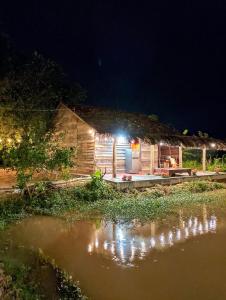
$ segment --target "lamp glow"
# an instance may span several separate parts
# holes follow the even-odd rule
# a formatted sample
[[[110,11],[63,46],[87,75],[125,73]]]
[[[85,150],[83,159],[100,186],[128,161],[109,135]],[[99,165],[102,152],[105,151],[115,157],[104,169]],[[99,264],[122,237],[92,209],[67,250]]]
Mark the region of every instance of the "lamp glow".
[[[120,143],[126,143],[126,137],[122,135],[119,135],[117,138],[117,142]]]

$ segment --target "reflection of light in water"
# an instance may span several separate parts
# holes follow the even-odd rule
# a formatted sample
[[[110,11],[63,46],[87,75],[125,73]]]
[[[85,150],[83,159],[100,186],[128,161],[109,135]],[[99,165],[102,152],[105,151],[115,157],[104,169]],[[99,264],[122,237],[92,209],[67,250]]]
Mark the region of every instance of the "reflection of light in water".
[[[152,237],[150,241],[151,245],[151,247],[155,247],[156,243],[155,239]]]
[[[103,245],[105,251],[106,249],[107,251],[108,245],[108,243],[105,241]]]
[[[163,233],[162,233],[159,238],[161,245],[164,245],[165,243],[165,237]]]
[[[111,248],[111,252],[114,256],[115,254],[115,246],[112,242]]]
[[[148,253],[154,249],[162,249],[166,247],[169,247],[181,241],[184,241],[190,237],[216,231],[217,225],[217,220],[215,216],[211,216],[209,219],[205,218],[202,223],[197,217],[193,218],[191,217],[186,221],[180,222],[178,228],[157,234],[151,230],[149,236],[144,237],[137,234],[132,234],[131,231],[132,227],[127,225],[112,224],[108,223],[104,232],[109,234],[110,238],[101,239],[102,230],[95,233],[95,239],[88,245],[87,250],[89,254],[94,252],[108,254],[118,263],[131,265],[132,262],[136,259],[143,259]],[[153,228],[153,221],[151,225]],[[114,231],[112,229],[114,225]]]
[[[209,221],[205,221],[205,230],[207,233],[209,229],[208,222]]]
[[[189,230],[188,227],[185,227],[185,238],[188,238],[189,234]]]
[[[191,227],[192,225],[192,219],[190,218],[188,222],[188,226]]]
[[[93,248],[91,244],[89,244],[88,247],[88,251],[90,254],[93,250]]]
[[[178,229],[176,235],[176,239],[179,240],[181,239],[181,231],[182,230]]]

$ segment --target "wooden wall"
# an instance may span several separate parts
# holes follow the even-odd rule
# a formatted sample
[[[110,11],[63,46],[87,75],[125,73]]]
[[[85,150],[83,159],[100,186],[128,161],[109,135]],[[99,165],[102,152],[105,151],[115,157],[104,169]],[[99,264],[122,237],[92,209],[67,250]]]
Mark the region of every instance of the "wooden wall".
[[[106,137],[96,134],[95,153],[95,161],[96,169],[102,170],[103,174],[106,170],[106,173],[112,173],[112,150],[113,144],[111,138],[112,137]],[[117,173],[125,173],[125,151],[130,148],[130,144],[127,142],[123,143],[117,143],[116,146],[116,157]]]
[[[98,135],[97,136],[95,147],[95,160],[96,168],[102,170],[100,171],[112,174],[112,142],[110,138],[105,138]],[[154,168],[158,168],[158,146],[153,144],[154,152],[153,156],[154,160],[151,166],[151,145],[146,143],[141,142],[140,160],[141,164],[141,168],[140,173],[145,174],[152,173]],[[130,145],[128,141],[127,143],[117,143],[116,148],[117,157],[116,161],[117,167],[117,174],[121,174],[126,172],[125,165],[125,153],[126,149],[130,149]]]
[[[148,173],[152,174],[154,170],[153,169],[158,167],[158,145],[153,145],[151,149],[151,145],[147,143],[141,142],[141,154],[140,160],[141,158],[141,170],[142,174],[148,174]],[[151,151],[153,151],[153,156],[151,152]],[[152,159],[152,163],[151,161]]]
[[[62,147],[70,147],[75,148],[75,152],[74,161],[75,165],[73,169],[76,173],[81,174],[89,174],[93,173],[95,169],[94,156],[95,143],[94,134],[94,130],[87,124],[83,121],[71,110],[62,104],[59,109],[55,118],[55,135],[60,143]]]

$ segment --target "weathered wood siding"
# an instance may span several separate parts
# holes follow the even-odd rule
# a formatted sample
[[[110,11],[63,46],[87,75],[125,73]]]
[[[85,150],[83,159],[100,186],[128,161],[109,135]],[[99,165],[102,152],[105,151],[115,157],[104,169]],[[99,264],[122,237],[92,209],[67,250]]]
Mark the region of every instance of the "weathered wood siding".
[[[141,151],[140,155],[141,165],[141,173],[143,174],[152,173],[154,168],[158,167],[158,147],[157,145],[153,145],[153,148],[154,152],[152,156],[151,151],[151,145],[147,143],[141,142]],[[150,161],[153,159],[153,162]]]
[[[76,173],[85,174],[91,174],[95,169],[94,156],[95,150],[94,152],[95,147],[94,130],[87,124],[82,120],[71,110],[62,104],[58,109],[59,109],[55,118],[55,134],[58,140],[63,147],[71,147],[75,148],[75,152],[74,161],[75,165],[73,169]]]
[[[98,169],[104,172],[108,173],[112,173],[112,167],[113,143],[110,137],[106,138],[96,135],[95,152],[95,159],[96,169]],[[126,149],[130,149],[130,144],[126,142],[124,143],[118,143],[117,141],[116,148],[116,161],[117,173],[125,173],[125,155]]]

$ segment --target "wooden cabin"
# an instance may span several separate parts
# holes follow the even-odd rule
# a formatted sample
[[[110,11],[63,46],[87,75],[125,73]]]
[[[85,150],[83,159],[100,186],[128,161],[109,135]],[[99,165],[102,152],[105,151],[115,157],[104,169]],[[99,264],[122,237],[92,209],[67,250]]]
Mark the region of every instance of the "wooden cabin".
[[[115,155],[115,172],[122,173],[153,174],[155,168],[163,166],[167,161],[169,156],[174,158],[179,166],[182,163],[180,153],[179,146],[170,146],[163,142],[168,140],[170,135],[175,134],[174,130],[165,125],[153,120],[144,115],[131,113],[127,113],[85,106],[75,106],[71,108],[61,103],[58,107],[54,123],[55,125],[55,133],[59,140],[62,146],[76,148],[74,160],[75,164],[74,170],[79,174],[90,174],[98,169],[105,173],[114,173],[113,159]]]
[[[206,144],[211,142],[197,137],[185,137],[180,135],[175,129],[150,118],[147,115],[117,111],[95,107],[83,106],[76,106],[70,107],[60,102],[54,121],[55,134],[62,146],[75,148],[74,167],[74,172],[78,174],[91,174],[98,169],[105,173],[116,175],[125,173],[146,174],[154,174],[156,169],[169,166],[169,158],[173,158],[177,165],[182,167],[182,146],[198,147],[206,149]]]

